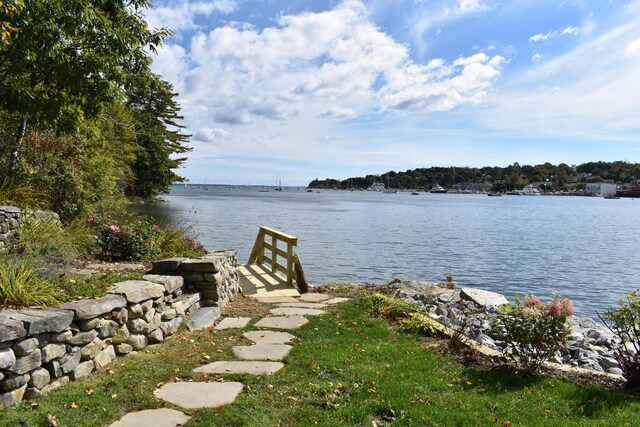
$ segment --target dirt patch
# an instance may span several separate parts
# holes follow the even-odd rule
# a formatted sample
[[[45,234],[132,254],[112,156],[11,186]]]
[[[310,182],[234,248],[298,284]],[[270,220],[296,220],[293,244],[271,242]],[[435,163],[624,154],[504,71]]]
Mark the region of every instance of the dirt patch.
[[[262,317],[271,315],[269,311],[272,307],[271,305],[258,302],[256,299],[243,296],[243,295],[238,294],[234,302],[231,303],[222,309],[223,316],[230,317]]]

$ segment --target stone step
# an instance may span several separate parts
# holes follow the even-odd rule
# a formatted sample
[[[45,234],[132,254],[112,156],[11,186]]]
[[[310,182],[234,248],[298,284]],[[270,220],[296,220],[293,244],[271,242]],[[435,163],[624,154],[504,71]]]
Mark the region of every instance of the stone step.
[[[252,341],[257,344],[284,344],[289,342],[297,337],[287,332],[265,331],[248,331],[243,334],[244,337]]]
[[[187,327],[189,331],[193,331],[202,329],[207,328],[213,325],[216,320],[220,317],[220,309],[217,307],[205,307],[200,309],[196,310],[191,313],[191,319],[187,323]]]
[[[308,319],[302,316],[279,316],[277,317],[266,317],[262,319],[255,324],[256,327],[264,328],[287,329],[296,329],[308,323]]]
[[[160,388],[156,394],[156,398],[169,402],[186,409],[210,408],[222,406],[232,403],[243,389],[244,385],[239,382],[180,382],[166,384]],[[144,425],[154,425],[145,423]]]
[[[201,296],[199,292],[195,292],[197,293],[185,294],[181,295],[177,300],[176,302],[181,302],[184,310],[185,311],[187,312],[191,310],[193,306],[201,300]]]
[[[328,307],[329,306],[325,303],[319,303],[299,302],[287,302],[283,303],[280,303],[276,305],[279,307],[286,307],[301,308],[305,308],[320,309]]]
[[[279,307],[271,310],[270,309],[270,313],[277,316],[293,316],[298,315],[302,316],[309,315],[321,315],[325,313],[324,311],[315,309],[306,308],[284,307]]]
[[[270,304],[280,303],[291,302],[298,302],[298,299],[290,296],[263,296],[259,297],[256,297],[256,300],[261,303]]]
[[[175,427],[184,425],[190,418],[190,417],[176,410],[167,408],[159,408],[161,409],[145,410],[127,414],[119,420],[111,424],[109,427],[136,427],[143,426],[166,427]]]
[[[299,297],[299,301],[308,302],[320,302],[328,300],[331,298],[329,295],[317,293],[305,293]]]
[[[292,346],[284,344],[255,344],[248,346],[237,346],[233,347],[234,354],[238,357],[245,360],[262,360],[279,361],[284,359],[288,354],[292,348]]]
[[[339,297],[335,297],[328,300],[323,301],[324,304],[328,304],[331,305],[340,303],[345,302],[350,300],[350,298]]]
[[[228,317],[221,320],[215,327],[216,330],[221,330],[237,328],[244,328],[251,321],[251,317],[240,317],[236,318],[232,317]]]
[[[193,370],[195,372],[221,374],[240,374],[263,375],[269,375],[274,373],[286,366],[283,363],[279,362],[247,361],[217,361],[203,366],[202,366]]]

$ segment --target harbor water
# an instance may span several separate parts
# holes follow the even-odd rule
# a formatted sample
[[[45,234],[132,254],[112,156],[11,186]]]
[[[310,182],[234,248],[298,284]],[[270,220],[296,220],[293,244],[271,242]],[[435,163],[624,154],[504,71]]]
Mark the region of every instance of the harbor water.
[[[166,222],[184,226],[192,225],[197,238],[209,249],[237,248],[239,258],[243,263],[247,260],[260,226],[264,225],[298,237],[298,252],[309,281],[315,284],[346,282],[383,284],[394,278],[428,281],[444,281],[447,275],[453,275],[457,287],[477,287],[505,294],[508,298],[533,292],[546,300],[557,293],[574,299],[577,314],[595,317],[595,312],[614,307],[623,294],[640,288],[640,200],[625,199],[613,200],[586,197],[520,196],[489,197],[485,195],[386,193],[358,191],[314,191],[286,188],[282,191],[260,192],[258,188],[242,187],[174,187],[162,202],[143,205],[143,210]]]

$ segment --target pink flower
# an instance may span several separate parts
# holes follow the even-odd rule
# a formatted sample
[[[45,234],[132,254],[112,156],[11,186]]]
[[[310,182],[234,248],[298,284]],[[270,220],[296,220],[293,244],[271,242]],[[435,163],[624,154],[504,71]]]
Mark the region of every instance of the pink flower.
[[[540,299],[536,296],[532,294],[528,294],[527,296],[526,294],[524,301],[525,307],[542,307],[542,303]]]
[[[531,317],[540,315],[540,311],[539,308],[535,307],[525,307],[522,312],[524,316],[529,316]]]
[[[95,223],[97,222],[97,218],[95,217],[89,217],[87,220],[88,223]]]
[[[117,234],[121,232],[121,228],[115,225],[111,225],[108,229],[109,232],[115,234]]]
[[[155,224],[154,229],[156,232],[160,232],[161,230],[159,226],[157,224],[156,226]]]
[[[565,299],[561,301],[563,314],[565,316],[570,316],[574,314],[574,310],[573,301],[570,299]]]
[[[565,299],[561,300],[555,299],[547,304],[547,311],[554,317],[565,317],[574,314],[573,301],[569,299]]]

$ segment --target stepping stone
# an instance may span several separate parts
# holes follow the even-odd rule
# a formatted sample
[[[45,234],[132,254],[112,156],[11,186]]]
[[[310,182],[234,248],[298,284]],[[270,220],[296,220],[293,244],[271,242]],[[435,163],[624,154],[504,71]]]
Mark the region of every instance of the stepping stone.
[[[184,425],[190,418],[190,417],[176,410],[167,408],[159,408],[161,409],[146,410],[127,414],[118,421],[114,422],[108,427],[137,427],[145,425],[157,427],[174,427]]]
[[[317,309],[326,308],[328,304],[322,303],[318,303],[298,302],[291,302],[287,303],[281,303],[277,304],[279,308],[280,307],[286,307],[307,308],[312,308]]]
[[[305,293],[299,297],[299,301],[310,302],[319,302],[329,300],[331,297],[328,295],[316,293]]]
[[[296,329],[305,324],[308,323],[308,319],[302,316],[280,316],[276,317],[266,317],[262,319],[255,324],[256,327],[266,328],[287,329]]]
[[[208,408],[226,405],[233,402],[243,389],[244,385],[239,382],[180,382],[166,384],[156,393],[156,397],[179,406],[186,409]],[[152,425],[146,423],[143,425]]]
[[[187,327],[189,331],[193,331],[207,328],[213,325],[213,324],[220,316],[220,309],[217,307],[206,307],[196,310],[191,313],[191,319],[187,323]]]
[[[257,344],[284,344],[292,340],[296,337],[291,334],[286,332],[266,331],[250,331],[244,333],[243,336]]]
[[[234,318],[228,317],[230,318],[225,318],[217,325],[215,327],[216,330],[220,330],[236,328],[243,328],[250,322],[251,318],[247,317],[242,317]]]
[[[245,361],[217,361],[203,366],[202,366],[193,370],[195,372],[199,372],[219,374],[228,374],[232,373],[239,374],[266,375],[272,374],[283,368],[285,365],[280,362]]]
[[[325,313],[324,311],[315,309],[305,308],[281,307],[273,309],[269,310],[271,314],[283,316],[287,316],[302,315],[300,316],[309,315],[320,315]]]
[[[298,302],[297,298],[296,298],[289,296],[265,296],[261,297],[256,298],[258,302],[262,303],[271,304],[277,303],[294,302]]]
[[[236,346],[232,348],[235,355],[242,359],[249,360],[264,360],[279,361],[284,359],[288,354],[292,348],[292,346],[284,344],[256,344],[248,346]]]
[[[350,300],[350,298],[338,297],[334,297],[334,298],[324,301],[324,304],[329,304],[331,305],[340,303],[345,302]]]

